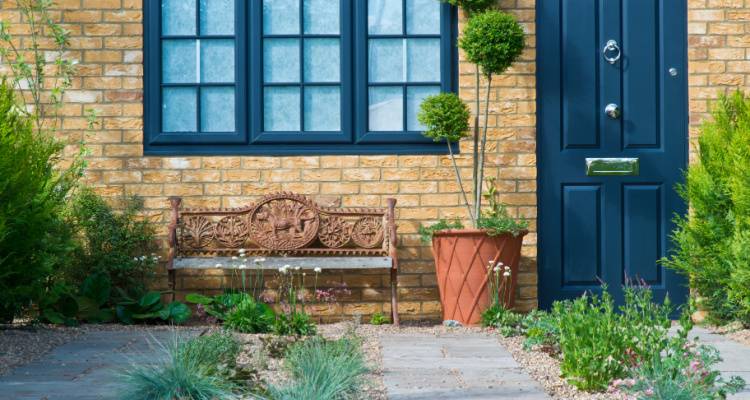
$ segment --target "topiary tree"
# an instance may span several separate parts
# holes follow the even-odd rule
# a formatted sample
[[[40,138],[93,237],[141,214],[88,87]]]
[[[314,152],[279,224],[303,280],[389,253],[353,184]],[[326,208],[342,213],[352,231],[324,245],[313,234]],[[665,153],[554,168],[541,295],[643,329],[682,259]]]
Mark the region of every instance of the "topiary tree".
[[[463,184],[460,172],[458,168],[452,146],[452,142],[457,142],[468,135],[470,111],[467,105],[454,93],[443,93],[427,97],[422,103],[417,117],[420,123],[425,126],[424,136],[431,138],[436,142],[445,141],[447,145],[464,201],[469,213],[470,218],[475,222]]]
[[[525,45],[524,30],[512,15],[499,11],[491,10],[473,16],[465,27],[458,46],[465,52],[467,60],[477,65],[487,81],[484,124],[480,142],[478,131],[474,138],[474,176],[473,176],[475,203],[473,220],[477,220],[481,215],[481,200],[483,191],[484,165],[488,126],[490,93],[493,76],[504,72],[520,57]],[[475,126],[479,126],[477,117]],[[477,115],[481,111],[477,107]],[[482,143],[480,148],[477,143]],[[477,89],[477,97],[480,95]]]

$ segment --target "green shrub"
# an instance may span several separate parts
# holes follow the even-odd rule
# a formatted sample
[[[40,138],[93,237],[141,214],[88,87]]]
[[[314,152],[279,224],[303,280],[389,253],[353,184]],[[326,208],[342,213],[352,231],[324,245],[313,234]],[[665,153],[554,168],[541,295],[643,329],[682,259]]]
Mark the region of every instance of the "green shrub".
[[[155,228],[147,219],[143,219],[139,216],[143,209],[143,201],[137,197],[124,198],[117,207],[121,211],[117,211],[100,196],[88,189],[84,189],[76,197],[72,205],[71,218],[78,231],[81,242],[71,263],[63,269],[66,280],[78,284],[92,274],[103,273],[108,276],[113,286],[125,291],[128,295],[138,297],[146,291],[145,283],[151,278],[158,259],[151,253],[156,250],[155,243]]]
[[[106,275],[100,273],[92,275],[86,278],[78,290],[74,290],[70,285],[58,282],[53,285],[37,303],[40,320],[55,324],[77,325],[80,320],[93,323],[111,322],[114,318],[114,311],[108,304],[110,300],[111,286],[109,279]]]
[[[459,46],[465,53],[468,61],[478,65],[484,75],[489,77],[505,72],[521,54],[525,45],[525,38],[523,29],[512,15],[499,11],[492,11],[482,12],[470,18],[459,41]]]
[[[270,332],[274,326],[276,316],[272,308],[266,304],[261,302],[256,302],[251,296],[244,296],[242,300],[227,314],[224,324],[226,327],[242,333],[263,333]]]
[[[554,315],[550,313],[540,312],[536,312],[533,318],[528,318],[526,324],[525,331],[524,348],[528,350],[538,346],[541,350],[551,354],[558,354],[560,350],[559,347],[559,340],[560,334],[557,322]]]
[[[64,217],[66,201],[81,174],[81,164],[77,161],[66,167],[58,162],[62,156],[63,145],[45,132],[34,131],[31,120],[23,114],[12,90],[4,80],[0,84],[0,321],[7,322],[27,309],[32,302],[42,297],[51,276],[70,261],[70,254],[75,246],[72,232]]]
[[[421,103],[419,112],[417,116],[419,121],[426,128],[423,135],[432,139],[436,142],[441,142],[445,141],[449,143],[456,142],[468,135],[469,129],[470,110],[460,97],[454,93],[440,93],[440,94],[429,96]]]
[[[420,238],[423,243],[431,243],[432,238],[435,232],[444,230],[457,229],[463,229],[464,225],[457,219],[452,222],[442,219],[436,223],[430,226],[426,226],[420,225],[419,230]]]
[[[223,321],[227,320],[229,313],[248,296],[243,293],[228,292],[211,297],[193,293],[186,296],[185,300],[190,303],[199,305],[199,311],[200,309],[208,315],[215,318],[219,321]]]
[[[333,341],[329,341],[319,337],[315,337],[295,345],[288,351],[285,361],[285,366],[293,379],[289,385],[281,387],[270,386],[269,391],[270,397],[276,400],[332,400],[347,399],[356,393],[361,383],[362,375],[368,372],[361,349],[361,344],[358,338],[349,336]]]
[[[158,344],[165,351],[161,361],[155,364],[143,364],[133,365],[123,373],[124,389],[121,398],[128,400],[232,400],[242,398],[238,395],[239,389],[226,370],[234,361],[230,359],[239,353],[239,344],[228,335],[218,334],[188,340],[177,336],[168,345]]]
[[[372,325],[377,325],[375,326],[381,325],[390,324],[390,322],[389,318],[384,315],[384,314],[380,312],[376,312],[371,316],[370,323]]]
[[[497,188],[495,184],[495,178],[487,178],[487,190],[483,195],[488,203],[488,210],[483,212],[481,216],[477,221],[477,228],[486,230],[489,236],[495,236],[506,233],[516,236],[528,228],[528,221],[522,219],[518,220],[510,216],[506,208],[502,203],[498,201],[498,195]]]
[[[282,313],[277,316],[273,326],[273,332],[278,335],[311,336],[316,334],[317,330],[316,324],[308,314],[300,311],[293,311],[289,313]]]
[[[630,367],[638,363],[648,362],[666,347],[669,328],[671,324],[670,314],[673,309],[667,300],[663,306],[653,303],[652,293],[648,288],[625,287],[625,302],[618,313],[614,305],[614,301],[605,288],[601,296],[589,294],[572,301],[555,303],[552,310],[559,334],[559,345],[562,353],[561,366],[562,375],[572,384],[582,390],[595,391],[606,389],[612,380],[626,377]]]
[[[127,324],[132,324],[138,322],[146,322],[156,320],[178,324],[182,323],[188,320],[191,315],[191,311],[184,303],[174,301],[165,305],[161,300],[161,292],[150,291],[138,299],[133,299],[122,294],[122,298],[115,307],[115,313],[120,322]]]
[[[712,119],[703,123],[699,140],[699,161],[691,165],[687,171],[685,184],[678,187],[679,193],[690,206],[690,212],[684,216],[676,219],[677,227],[672,236],[676,252],[664,261],[666,265],[688,275],[692,288],[698,291],[699,307],[706,309],[714,320],[721,322],[739,318],[750,325],[750,103],[739,91],[732,95],[722,97],[713,111]]]

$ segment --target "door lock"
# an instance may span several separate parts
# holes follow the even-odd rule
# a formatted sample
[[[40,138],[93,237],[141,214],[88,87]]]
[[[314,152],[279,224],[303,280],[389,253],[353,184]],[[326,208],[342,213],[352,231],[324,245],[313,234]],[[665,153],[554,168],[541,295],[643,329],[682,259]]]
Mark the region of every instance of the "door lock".
[[[605,114],[611,118],[612,119],[617,119],[621,116],[621,112],[620,108],[617,104],[611,103],[605,107]]]

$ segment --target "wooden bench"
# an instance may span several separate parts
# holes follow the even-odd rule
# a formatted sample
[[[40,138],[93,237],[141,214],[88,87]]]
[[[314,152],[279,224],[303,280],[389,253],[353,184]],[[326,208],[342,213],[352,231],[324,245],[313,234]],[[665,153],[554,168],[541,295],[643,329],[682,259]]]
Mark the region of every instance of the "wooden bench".
[[[167,263],[170,289],[174,295],[176,291],[176,271],[183,269],[233,268],[232,256],[237,256],[239,249],[245,249],[246,256],[261,256],[266,259],[262,264],[263,269],[277,269],[284,265],[300,266],[304,269],[390,269],[390,274],[392,322],[399,324],[397,290],[398,266],[395,215],[396,199],[387,199],[387,208],[354,208],[324,207],[302,195],[284,192],[266,196],[256,203],[242,208],[224,209],[181,209],[182,198],[171,196],[171,222],[169,226],[169,252]]]

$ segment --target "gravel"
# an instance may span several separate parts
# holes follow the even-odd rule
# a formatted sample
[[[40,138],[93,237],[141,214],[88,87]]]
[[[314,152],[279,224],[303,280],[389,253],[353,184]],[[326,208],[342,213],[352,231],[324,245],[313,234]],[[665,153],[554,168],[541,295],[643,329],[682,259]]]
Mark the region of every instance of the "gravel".
[[[0,376],[7,374],[10,370],[35,360],[39,358],[54,348],[82,335],[85,331],[79,328],[62,327],[47,325],[0,325]]]
[[[750,346],[750,329],[745,328],[740,322],[736,322],[721,326],[709,326],[707,327],[711,332],[723,335],[730,339],[742,344]]]
[[[541,384],[547,393],[555,399],[580,400],[620,399],[621,398],[609,393],[590,393],[581,391],[566,382],[560,375],[560,364],[558,360],[547,353],[536,349],[526,350],[523,347],[524,337],[503,337],[498,335],[499,342],[510,352],[513,357],[526,371],[530,375]]]

